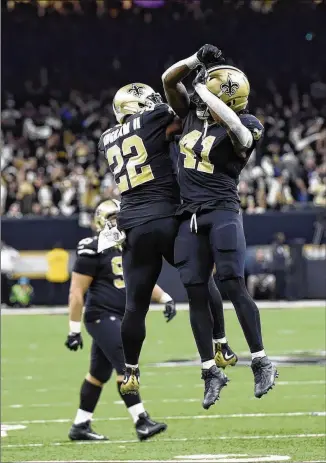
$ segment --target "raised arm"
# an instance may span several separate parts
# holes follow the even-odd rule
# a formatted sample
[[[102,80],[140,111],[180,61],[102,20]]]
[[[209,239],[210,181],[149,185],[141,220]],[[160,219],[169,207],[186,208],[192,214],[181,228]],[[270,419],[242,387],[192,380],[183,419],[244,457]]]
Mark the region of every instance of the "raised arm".
[[[181,81],[190,74],[190,72],[198,66],[201,65],[209,66],[224,61],[221,57],[222,53],[219,49],[212,45],[206,44],[195,54],[174,64],[163,73],[162,78],[163,85],[166,97],[169,104],[180,118],[185,118],[187,115],[189,110],[190,100],[187,90]]]
[[[188,93],[184,85],[181,81],[194,69],[201,64],[197,57],[197,53],[190,57],[176,63],[169,68],[163,73],[162,78],[163,85],[166,98],[169,104],[180,118],[185,118],[188,112],[190,101]]]

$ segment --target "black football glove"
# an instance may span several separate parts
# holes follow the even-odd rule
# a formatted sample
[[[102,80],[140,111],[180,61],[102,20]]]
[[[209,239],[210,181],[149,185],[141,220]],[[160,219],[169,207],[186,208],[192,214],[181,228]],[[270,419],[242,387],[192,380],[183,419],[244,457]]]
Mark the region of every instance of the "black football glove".
[[[70,333],[67,337],[67,339],[65,343],[65,345],[68,349],[73,351],[77,351],[80,346],[80,349],[84,348],[83,347],[83,340],[81,334],[82,333]]]
[[[218,64],[222,64],[226,61],[225,60],[222,55],[222,51],[218,48],[214,46],[209,44],[205,44],[205,45],[201,47],[197,53],[197,57],[198,59],[206,68],[207,69],[213,66],[220,65]]]
[[[205,84],[207,80],[207,75],[208,75],[206,70],[204,66],[201,66],[201,67],[196,76],[192,84],[195,89],[196,84]]]
[[[167,322],[171,321],[176,315],[176,308],[174,300],[171,300],[165,303],[165,308],[163,312],[164,317],[165,317]]]

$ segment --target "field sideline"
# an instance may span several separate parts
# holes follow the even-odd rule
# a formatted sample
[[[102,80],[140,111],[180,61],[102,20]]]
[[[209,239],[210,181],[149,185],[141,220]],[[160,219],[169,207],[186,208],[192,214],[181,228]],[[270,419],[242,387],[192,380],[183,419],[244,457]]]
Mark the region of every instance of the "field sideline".
[[[322,300],[299,300],[297,301],[257,301],[259,308],[264,310],[267,309],[271,310],[280,309],[316,308],[326,308],[326,303]],[[60,314],[64,315],[68,313],[67,306],[57,306],[53,307],[41,306],[36,306],[24,309],[1,308],[1,315],[35,315],[56,314]],[[190,306],[186,303],[177,303],[177,307],[178,311],[188,311]],[[149,307],[151,311],[161,311],[163,306],[160,304],[153,304]],[[233,305],[229,302],[224,302],[223,306],[225,310],[233,310]]]
[[[106,444],[70,443],[66,436],[78,405],[78,390],[88,367],[88,353],[89,339],[85,332],[85,348],[81,352],[71,353],[63,346],[67,328],[67,318],[63,316],[49,317],[45,315],[7,317],[2,309],[2,435],[2,461],[169,461],[245,463],[286,461],[295,462],[315,462],[326,461],[325,448],[325,368],[322,364],[325,353],[325,306],[308,307],[309,303],[304,306],[285,309],[263,310],[261,314],[266,348],[270,356],[278,359],[280,376],[277,386],[270,394],[260,400],[254,399],[252,374],[247,362],[248,352],[234,312],[230,310],[226,311],[227,334],[231,345],[242,358],[241,365],[226,371],[231,381],[221,395],[221,400],[206,413],[201,407],[203,389],[199,366],[191,366],[198,361],[185,307],[170,324],[166,324],[162,315],[157,310],[149,313],[141,367],[142,378],[141,389],[146,408],[155,419],[165,420],[168,424],[167,432],[144,444],[137,441],[132,423],[116,391],[114,381],[110,382],[103,392],[94,421],[94,429],[110,438]],[[299,365],[296,361],[312,362]]]

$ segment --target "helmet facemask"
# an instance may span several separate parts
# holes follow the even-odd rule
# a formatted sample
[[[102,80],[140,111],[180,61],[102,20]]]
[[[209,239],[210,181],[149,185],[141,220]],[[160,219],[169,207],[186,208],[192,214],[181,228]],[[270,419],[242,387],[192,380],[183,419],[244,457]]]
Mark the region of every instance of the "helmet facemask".
[[[200,97],[195,91],[191,96],[190,99],[193,104],[195,104],[196,108],[196,114],[199,120],[207,120],[211,118],[211,114],[210,113],[207,105]]]

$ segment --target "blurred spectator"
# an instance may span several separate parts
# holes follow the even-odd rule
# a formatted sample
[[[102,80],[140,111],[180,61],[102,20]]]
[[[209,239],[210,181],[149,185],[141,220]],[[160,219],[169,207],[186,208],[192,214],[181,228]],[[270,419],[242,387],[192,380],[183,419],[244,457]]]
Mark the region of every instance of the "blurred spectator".
[[[11,289],[10,300],[10,305],[14,307],[23,308],[30,307],[33,295],[33,288],[30,283],[29,279],[25,277],[21,277],[16,284],[13,285]]]
[[[82,215],[81,223],[88,224],[87,214],[100,199],[119,196],[105,158],[98,155],[96,148],[100,133],[116,123],[110,106],[116,89],[129,81],[142,80],[160,91],[162,73],[167,66],[197,49],[203,39],[221,46],[229,62],[238,66],[247,73],[251,84],[250,108],[264,124],[265,135],[242,173],[239,189],[242,208],[246,213],[257,214],[269,209],[279,210],[298,207],[326,206],[326,81],[320,71],[325,65],[323,37],[326,10],[322,2],[304,1],[295,9],[283,2],[262,0],[235,2],[223,0],[151,2],[151,8],[138,7],[132,2],[108,1],[66,2],[18,1],[8,1],[3,13],[5,17],[3,62],[3,103],[1,129],[1,208],[3,214],[18,218],[22,215]],[[127,30],[130,37],[143,37],[140,42],[135,41],[131,53],[123,45],[99,47],[99,43],[109,43],[122,30]],[[289,20],[296,25],[295,33],[289,34]],[[16,39],[18,53],[12,53],[12,45]],[[311,28],[311,34],[307,34],[307,22]],[[261,40],[262,36],[270,37],[268,41]],[[148,57],[155,57],[148,66]],[[189,34],[194,29],[199,34]],[[217,24],[220,33],[216,37]],[[101,72],[97,71],[101,61]]]
[[[46,280],[49,282],[48,305],[51,306],[55,305],[53,301],[56,300],[60,300],[60,303],[63,303],[63,297],[64,285],[69,279],[69,270],[68,266],[69,262],[69,254],[66,250],[62,249],[59,243],[50,251],[46,255],[48,265],[48,269],[46,273]]]
[[[255,259],[250,262],[247,267],[248,278],[247,283],[248,291],[252,297],[256,298],[258,295],[266,299],[274,299],[275,293],[275,277],[272,271],[271,262],[267,258],[264,252],[264,250],[259,248],[256,252]]]
[[[289,256],[285,247],[285,237],[284,233],[280,232],[275,235],[275,239],[272,245],[272,265],[273,273],[275,277],[275,295],[277,300],[284,299],[287,297],[286,291],[286,287],[287,271],[290,264]]]
[[[7,245],[1,240],[1,304],[9,305],[10,283],[11,278],[16,268],[19,257],[19,252],[13,248]]]

